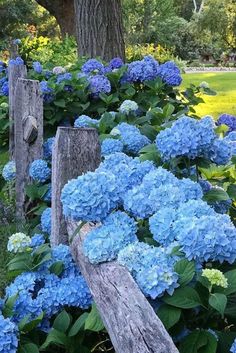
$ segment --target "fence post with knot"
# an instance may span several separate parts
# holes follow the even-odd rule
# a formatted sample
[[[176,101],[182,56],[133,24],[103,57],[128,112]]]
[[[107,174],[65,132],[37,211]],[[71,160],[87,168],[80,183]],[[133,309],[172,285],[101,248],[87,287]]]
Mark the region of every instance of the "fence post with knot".
[[[29,166],[33,161],[42,157],[43,137],[43,99],[40,90],[38,81],[19,78],[16,85],[14,99],[14,120],[15,151],[16,173],[16,213],[17,219],[24,220],[26,211],[26,185],[30,183],[29,170]]]
[[[79,233],[74,239],[71,245],[72,254],[84,277],[90,289],[97,307],[114,347],[116,353],[178,353],[178,351],[162,323],[126,268],[114,261],[97,265],[92,265],[85,256],[82,249],[83,240],[86,236],[93,226],[86,224],[80,229]],[[57,133],[55,147],[53,151],[53,183],[52,188],[57,189],[56,185],[63,185],[69,180],[89,170],[93,170],[98,166],[100,162],[98,134],[93,128],[94,132],[89,140],[88,129],[68,129],[63,132],[69,136],[63,138],[64,144],[62,144],[62,129]],[[52,222],[58,222],[55,212],[56,208],[61,210],[60,198],[54,190],[52,203],[53,207],[52,212]],[[70,220],[66,220],[67,225],[68,235],[71,236],[75,234],[79,224]],[[60,233],[55,233],[53,243],[59,244],[66,239],[64,235],[62,238]],[[65,153],[69,161],[64,162],[62,157]],[[71,142],[70,135],[73,136],[73,145]],[[66,171],[64,169],[70,166]]]

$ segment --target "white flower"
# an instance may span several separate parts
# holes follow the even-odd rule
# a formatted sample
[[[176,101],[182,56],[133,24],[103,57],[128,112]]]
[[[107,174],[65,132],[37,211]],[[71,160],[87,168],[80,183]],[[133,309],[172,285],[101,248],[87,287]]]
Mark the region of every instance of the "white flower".
[[[66,72],[65,68],[61,66],[57,66],[55,67],[54,67],[52,71],[53,73],[54,74],[58,75]]]
[[[24,251],[29,249],[31,245],[31,238],[25,234],[23,233],[16,233],[12,235],[11,236],[8,241],[7,248],[7,249],[9,252],[18,253],[24,252]]]

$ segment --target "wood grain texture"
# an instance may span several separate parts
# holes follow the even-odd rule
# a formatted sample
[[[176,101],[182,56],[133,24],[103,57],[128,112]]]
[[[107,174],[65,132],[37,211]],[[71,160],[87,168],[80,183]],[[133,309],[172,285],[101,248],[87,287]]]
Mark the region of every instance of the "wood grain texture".
[[[127,269],[120,265],[115,261],[101,264],[96,266],[91,264],[83,254],[82,243],[85,236],[92,229],[88,224],[81,229],[80,233],[74,240],[72,244],[72,250],[73,256],[81,271],[90,289],[105,326],[108,332],[116,353],[178,353],[178,351],[162,323],[155,313],[153,309],[138,287]],[[79,225],[74,222],[68,221],[68,234],[73,235]]]
[[[14,106],[15,102],[15,98],[14,100],[16,86],[18,78],[25,78],[27,74],[26,66],[24,65],[9,65],[8,69],[9,81],[9,121],[10,125],[9,130],[9,151],[10,159],[14,159],[15,155],[14,150],[14,143],[15,145],[14,136],[14,114],[15,108]],[[15,58],[15,55],[12,57]]]
[[[121,0],[74,0],[76,16],[77,39],[79,54],[83,56],[88,56],[93,58],[98,56],[107,61],[108,61],[115,57],[119,57],[125,60],[125,51],[124,36],[122,18],[122,9]]]
[[[26,201],[25,186],[30,182],[29,171],[29,166],[34,160],[42,157],[43,135],[43,100],[41,95],[38,81],[22,79],[18,79],[15,91],[14,104],[14,117],[15,121],[14,128],[15,143],[16,179],[16,215],[19,220],[24,220],[26,211]],[[32,116],[37,122],[37,138],[30,144],[24,140],[24,133],[25,135],[24,126],[25,126],[24,121],[28,116]]]
[[[63,127],[59,127],[57,131],[56,138],[53,150],[52,165],[52,222],[51,245],[55,246],[59,244],[68,244],[68,238],[65,219],[62,212],[62,207],[60,199],[62,189],[68,181],[79,176],[88,171],[94,171],[100,163],[100,143],[99,143],[97,130],[92,128],[86,128],[80,129]]]

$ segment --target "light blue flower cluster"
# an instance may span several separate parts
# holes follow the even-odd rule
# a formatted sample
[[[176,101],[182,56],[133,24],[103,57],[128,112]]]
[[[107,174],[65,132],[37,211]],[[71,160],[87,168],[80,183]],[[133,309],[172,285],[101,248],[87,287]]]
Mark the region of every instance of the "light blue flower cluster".
[[[42,231],[50,235],[51,233],[51,208],[46,208],[43,212],[41,216],[41,225]]]
[[[111,135],[115,136],[119,136],[119,134],[124,145],[124,152],[136,155],[143,147],[149,144],[150,144],[150,140],[144,135],[142,135],[137,127],[133,125],[131,125],[127,123],[120,123],[111,131]]]
[[[125,100],[121,105],[119,109],[119,110],[122,114],[129,115],[130,113],[134,113],[135,115],[135,113],[138,109],[139,108],[137,103],[135,101],[129,100]]]
[[[54,98],[53,89],[48,86],[48,82],[44,80],[40,82],[40,90],[43,95],[43,99],[45,103],[50,103],[52,102]]]
[[[17,352],[18,344],[18,329],[16,325],[9,318],[5,318],[0,313],[0,352],[3,353],[15,353]]]
[[[51,175],[51,170],[48,166],[47,162],[41,159],[39,159],[32,162],[29,169],[29,174],[32,179],[37,182],[43,183],[50,179]]]
[[[191,159],[194,159],[198,157],[204,157],[209,159],[218,164],[225,164],[231,159],[231,150],[228,143],[223,139],[218,138],[214,131],[214,123],[211,117],[206,117],[198,121],[192,118],[184,116],[174,122],[171,127],[161,131],[157,136],[156,141],[157,148],[161,154],[164,161],[181,156],[185,156]]]
[[[97,172],[88,172],[88,173],[70,181],[65,185],[62,191],[61,198],[63,206],[63,212],[66,217],[76,220],[91,221],[99,221],[105,219],[111,211],[117,207],[119,199],[116,180],[115,176],[111,173]]]
[[[41,74],[43,70],[43,68],[40,62],[36,61],[37,62],[33,62],[33,68],[36,73]]]
[[[166,292],[171,295],[178,286],[178,275],[174,271],[174,260],[168,255],[165,252],[162,248],[153,247],[143,243],[136,242],[129,245],[119,252],[118,259],[119,263],[127,267],[130,272],[145,295],[154,299],[162,296]]]
[[[225,114],[220,115],[220,116],[217,121],[216,123],[218,126],[223,125],[223,124],[228,126],[229,128],[229,132],[234,131],[236,130],[236,116],[235,116],[228,114],[225,113]]]
[[[109,94],[111,91],[111,84],[109,80],[106,76],[102,75],[94,75],[96,76],[91,76],[88,78],[89,84],[89,89],[92,94],[92,95],[94,98],[98,98],[101,92],[102,93]]]
[[[8,65],[24,65],[24,60],[20,57],[19,56],[14,59],[10,59],[8,63]]]
[[[228,212],[232,204],[232,200],[230,198],[226,200],[216,201],[208,201],[208,203],[217,213],[224,214]],[[211,190],[220,190],[224,191],[224,189],[220,187],[216,186],[212,186],[212,184],[205,180],[200,180],[199,183],[202,189],[204,194],[210,191]]]
[[[235,339],[230,349],[230,352],[232,353],[236,353],[236,339]]]
[[[16,166],[14,161],[9,161],[4,167],[2,173],[3,178],[8,182],[9,182],[15,179],[16,175]]]
[[[137,227],[135,221],[125,213],[118,210],[117,212],[110,214],[104,221],[102,225],[96,228],[89,233],[86,237],[83,244],[83,249],[84,253],[89,259],[91,263],[96,264],[103,262],[114,260],[117,256],[120,250],[122,249],[130,243],[137,241],[136,233]]]
[[[86,115],[79,115],[81,116],[77,117],[74,123],[74,127],[77,128],[82,128],[93,127],[97,127],[99,124],[99,120],[93,119]]]
[[[122,152],[124,147],[122,142],[119,139],[107,138],[103,140],[101,146],[101,152],[102,156],[104,156],[112,154],[116,152]]]
[[[48,264],[48,268],[53,264],[59,261],[63,261],[63,271],[60,277],[65,277],[63,278],[69,277],[73,277],[81,274],[79,268],[75,263],[72,257],[71,251],[69,246],[64,245],[60,244],[52,249],[52,258]]]
[[[94,73],[103,74],[104,72],[104,65],[102,63],[95,59],[88,59],[83,65],[81,69],[82,72],[86,74],[90,74]]]
[[[181,73],[177,65],[172,61],[167,61],[167,62],[159,66],[158,75],[160,77],[161,77],[163,82],[170,86],[178,86],[181,84],[182,80]]]
[[[35,235],[31,238],[31,242],[30,247],[32,248],[36,248],[44,244],[45,242],[45,238],[43,234],[33,234]]]
[[[231,149],[231,153],[234,157],[236,154],[236,131],[233,131],[229,133],[224,139],[229,145]]]
[[[68,73],[63,73],[58,75],[57,78],[56,83],[59,84],[65,81],[69,81],[72,80],[72,76],[71,73],[70,73],[66,72]]]
[[[50,137],[52,138],[48,138],[43,144],[43,153],[44,159],[49,160],[51,160],[52,156],[53,144],[54,146],[55,141],[55,137]]]

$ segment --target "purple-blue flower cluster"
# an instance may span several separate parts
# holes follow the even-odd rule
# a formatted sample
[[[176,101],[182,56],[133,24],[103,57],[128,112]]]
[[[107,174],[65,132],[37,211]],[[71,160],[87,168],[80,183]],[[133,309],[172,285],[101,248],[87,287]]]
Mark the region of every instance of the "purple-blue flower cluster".
[[[161,76],[162,81],[169,86],[178,86],[181,84],[182,80],[180,69],[178,67],[173,61],[167,61],[167,62],[159,66],[158,75],[160,78]]]
[[[10,59],[8,63],[8,65],[24,65],[24,60],[20,57],[19,56],[14,59]]]
[[[235,131],[236,129],[236,116],[235,116],[228,114],[224,113],[226,114],[221,114],[216,123],[218,126],[223,125],[227,125],[229,129],[228,132]]]
[[[86,237],[83,244],[83,249],[84,253],[89,259],[91,263],[96,264],[103,262],[114,260],[117,256],[120,250],[122,249],[130,243],[137,241],[136,233],[137,227],[135,221],[125,213],[120,211],[111,214],[104,220],[102,225],[96,228],[90,232]]]
[[[41,74],[43,70],[43,68],[40,62],[36,61],[37,62],[33,62],[33,68],[36,73]]]
[[[48,82],[44,80],[40,82],[40,90],[43,95],[43,99],[45,103],[50,103],[52,102],[54,98],[53,89],[48,86]]]
[[[41,159],[39,159],[32,162],[29,169],[29,174],[32,179],[37,182],[42,183],[43,183],[50,179],[51,175],[51,170],[48,166],[47,162]]]
[[[81,69],[82,72],[89,75],[94,73],[103,75],[102,74],[104,73],[104,65],[102,63],[95,59],[88,59],[83,65]]]
[[[8,77],[2,77],[0,80],[0,96],[8,96],[9,94],[9,84],[7,78]]]
[[[43,234],[34,234],[34,235],[31,239],[31,246],[32,248],[36,248],[44,244],[45,242],[45,238]]]
[[[44,159],[49,160],[51,160],[52,156],[52,152],[55,141],[55,137],[50,137],[52,138],[48,138],[43,144],[43,155]]]
[[[89,83],[89,90],[94,98],[98,98],[101,92],[102,93],[109,94],[111,91],[111,84],[109,80],[106,76],[97,74],[99,75],[90,76],[88,79]]]
[[[142,82],[153,80],[157,78],[159,70],[159,65],[157,61],[150,56],[145,56],[143,60],[137,61],[131,62],[133,63],[128,64],[127,71],[124,75],[122,79],[122,82],[128,82],[132,83],[137,82],[144,83]]]

